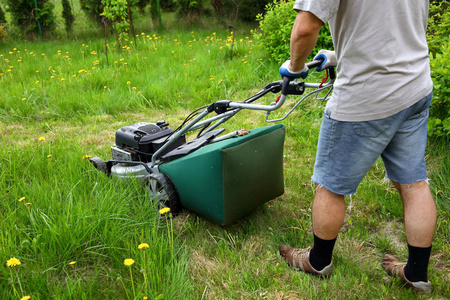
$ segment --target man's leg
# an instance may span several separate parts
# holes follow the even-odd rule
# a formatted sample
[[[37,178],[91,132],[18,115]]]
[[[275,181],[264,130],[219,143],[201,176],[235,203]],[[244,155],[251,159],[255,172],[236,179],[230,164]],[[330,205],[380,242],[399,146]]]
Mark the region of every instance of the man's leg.
[[[402,263],[394,257],[390,255],[386,255],[383,259],[383,266],[390,275],[394,276],[398,276],[410,287],[423,292],[431,292],[432,286],[427,277],[427,272],[431,250],[431,246],[436,223],[437,213],[436,206],[426,181],[420,181],[410,184],[401,184],[393,182],[400,193],[403,203],[405,230],[408,243],[408,251],[409,255],[407,263]]]
[[[312,212],[312,218],[314,237],[314,244],[313,248],[300,249],[283,246],[280,249],[280,254],[285,259],[288,264],[297,269],[313,274],[326,276],[331,273],[332,265],[332,254],[337,236],[344,222],[345,214],[345,208],[344,195],[336,194],[319,185],[316,185],[316,191],[313,203]]]
[[[314,237],[314,245],[311,250],[309,259],[311,264],[315,269],[320,270],[331,264],[334,245],[339,232],[343,225],[345,217],[345,199],[344,195],[340,195],[332,192],[321,186],[316,185],[316,191],[312,208],[312,221]]]
[[[322,239],[327,240],[335,239],[343,225],[345,217],[345,206],[344,195],[339,195],[332,192],[321,186],[316,186],[316,191],[312,208],[312,219],[313,231],[316,236]]]
[[[421,181],[410,184],[400,184],[393,182],[400,193],[403,203],[404,215],[405,231],[407,239],[409,245],[416,247],[426,248],[431,246],[436,223],[437,213],[436,206],[428,185],[426,181]]]

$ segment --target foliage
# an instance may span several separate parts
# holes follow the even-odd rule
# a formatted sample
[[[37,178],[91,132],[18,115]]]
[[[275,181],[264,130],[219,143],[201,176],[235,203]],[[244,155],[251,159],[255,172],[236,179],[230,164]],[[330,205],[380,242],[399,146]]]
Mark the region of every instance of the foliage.
[[[128,16],[128,11],[127,0],[102,0],[103,7],[103,11],[100,16],[105,16],[108,20],[112,21],[114,29],[115,29],[118,35],[118,41],[124,40],[128,38],[129,23]]]
[[[2,41],[2,42],[6,40],[8,38],[8,34],[5,29],[5,26],[7,25],[0,25],[0,41]]]
[[[252,33],[257,44],[265,49],[267,53],[272,60],[280,63],[289,58],[290,48],[289,42],[290,42],[291,31],[296,17],[296,15],[292,8],[293,8],[294,1],[275,1],[266,5],[266,15],[260,14],[256,17],[259,23],[259,29],[253,31]],[[332,41],[328,26],[326,23],[321,29],[316,46],[311,55],[312,58],[320,49],[333,49]]]
[[[65,20],[65,28],[67,33],[73,32],[72,31],[72,27],[75,19],[72,11],[72,7],[70,3],[70,0],[62,0],[62,4],[63,10],[62,15]]]
[[[102,2],[97,0],[79,0],[80,2],[80,6],[83,11],[90,19],[98,24],[102,24],[102,18],[101,14],[103,10],[102,7]]]
[[[436,1],[430,5],[430,12],[428,21],[427,36],[428,43],[430,52],[434,54],[439,52],[442,45],[446,43],[449,39],[450,33],[450,0],[440,0]]]
[[[5,13],[1,5],[0,7],[0,25],[3,25],[7,23],[5,16]]]
[[[150,0],[137,0],[136,5],[138,8],[140,13],[143,14],[144,14],[146,6],[150,3]]]
[[[428,130],[429,136],[436,136],[441,137],[445,136],[450,139],[450,72],[448,68],[448,65],[450,61],[450,40],[447,40],[441,47],[441,52],[431,56],[430,64],[432,72],[431,74],[433,79],[434,87],[432,104],[430,108],[430,116],[428,126]]]
[[[7,0],[8,10],[10,12],[16,26],[18,26],[21,30],[27,34],[39,34],[43,31],[43,34],[50,33],[55,29],[55,18],[53,11],[54,6],[53,1],[45,0],[24,0],[20,1],[14,0]]]
[[[263,13],[266,5],[273,0],[245,0],[241,1],[233,0],[212,0],[211,4],[214,10],[216,16],[220,18],[227,18],[236,19],[246,22],[254,22],[257,15]]]
[[[193,18],[200,16],[203,9],[204,0],[178,0],[177,3],[177,16],[182,17]]]
[[[177,2],[176,0],[160,0],[160,5],[162,10],[169,12],[172,12],[176,10]]]

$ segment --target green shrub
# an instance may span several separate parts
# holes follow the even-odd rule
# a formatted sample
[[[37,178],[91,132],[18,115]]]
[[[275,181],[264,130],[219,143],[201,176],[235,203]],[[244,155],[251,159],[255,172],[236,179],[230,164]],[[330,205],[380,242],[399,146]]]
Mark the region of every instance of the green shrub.
[[[428,22],[427,37],[429,48],[431,53],[436,53],[440,51],[441,47],[445,42],[449,40],[450,32],[450,0],[443,0],[441,1],[436,1],[430,5],[430,12]]]
[[[161,0],[160,2],[160,6],[162,10],[169,12],[174,12],[176,9],[176,0]]]
[[[53,11],[54,6],[53,1],[43,0],[24,0],[20,1],[14,0],[7,0],[8,10],[11,14],[12,19],[15,25],[19,27],[24,32],[27,34],[40,34],[51,33],[55,28],[55,18]]]
[[[138,8],[140,13],[143,14],[144,14],[146,6],[148,6],[150,2],[150,0],[137,0],[136,4]]]
[[[212,0],[211,4],[214,10],[216,16],[221,19],[224,18],[233,19],[237,19],[246,22],[252,22],[256,21],[256,16],[264,12],[265,6],[273,0],[244,0],[240,1],[232,0]]]
[[[128,4],[126,0],[102,0],[103,7],[103,11],[100,15],[105,17],[112,22],[114,28],[117,34],[118,40],[118,45],[120,45],[121,41],[128,39],[129,23],[128,8]]]
[[[450,42],[448,39],[445,44],[441,48],[441,52],[431,56],[430,64],[431,68],[431,73],[433,80],[434,88],[432,104],[430,108],[430,116],[428,124],[428,132],[429,136],[445,137],[450,138],[450,71],[448,68],[448,64],[450,60]]]
[[[102,24],[102,15],[101,17],[102,9],[102,4],[100,0],[80,0],[80,6],[83,11],[86,15],[89,18],[93,21],[99,24]]]
[[[5,29],[5,25],[0,25],[0,41],[3,42],[7,40],[8,39],[8,35]]]
[[[283,2],[275,1],[266,5],[266,15],[260,14],[256,17],[259,22],[259,29],[252,31],[255,42],[265,50],[270,59],[279,63],[289,59],[290,51],[290,44],[289,46],[291,31],[297,14],[293,10],[293,5],[295,1],[289,1]],[[311,54],[310,60],[321,49],[333,49],[333,46],[327,23],[322,28],[315,48]]]
[[[6,24],[7,23],[6,20],[4,11],[2,7],[0,5],[0,25]]]
[[[200,16],[201,13],[203,9],[203,0],[192,1],[190,0],[178,0],[177,3],[177,15],[180,17],[189,17],[187,18]]]

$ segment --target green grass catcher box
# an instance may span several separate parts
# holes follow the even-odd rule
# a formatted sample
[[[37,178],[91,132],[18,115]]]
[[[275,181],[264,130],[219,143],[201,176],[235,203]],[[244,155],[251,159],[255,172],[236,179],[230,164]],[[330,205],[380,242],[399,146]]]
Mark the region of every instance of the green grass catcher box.
[[[285,134],[285,127],[281,124],[253,129],[246,135],[232,138],[205,146],[196,151],[178,159],[160,165],[160,171],[171,179],[178,193],[182,206],[219,224],[227,225],[255,210],[260,205],[283,194],[284,190],[283,165],[283,150]]]

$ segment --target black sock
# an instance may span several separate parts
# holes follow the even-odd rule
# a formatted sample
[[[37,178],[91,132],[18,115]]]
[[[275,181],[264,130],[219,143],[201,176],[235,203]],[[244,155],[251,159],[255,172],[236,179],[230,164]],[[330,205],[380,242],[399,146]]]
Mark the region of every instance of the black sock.
[[[404,269],[405,275],[408,280],[412,282],[422,281],[427,282],[427,270],[430,256],[431,252],[431,246],[426,248],[416,247],[408,245],[409,255],[407,263]]]
[[[318,237],[314,233],[314,245],[310,253],[310,263],[316,270],[320,271],[331,263],[333,250],[337,238],[330,240],[324,240]]]

